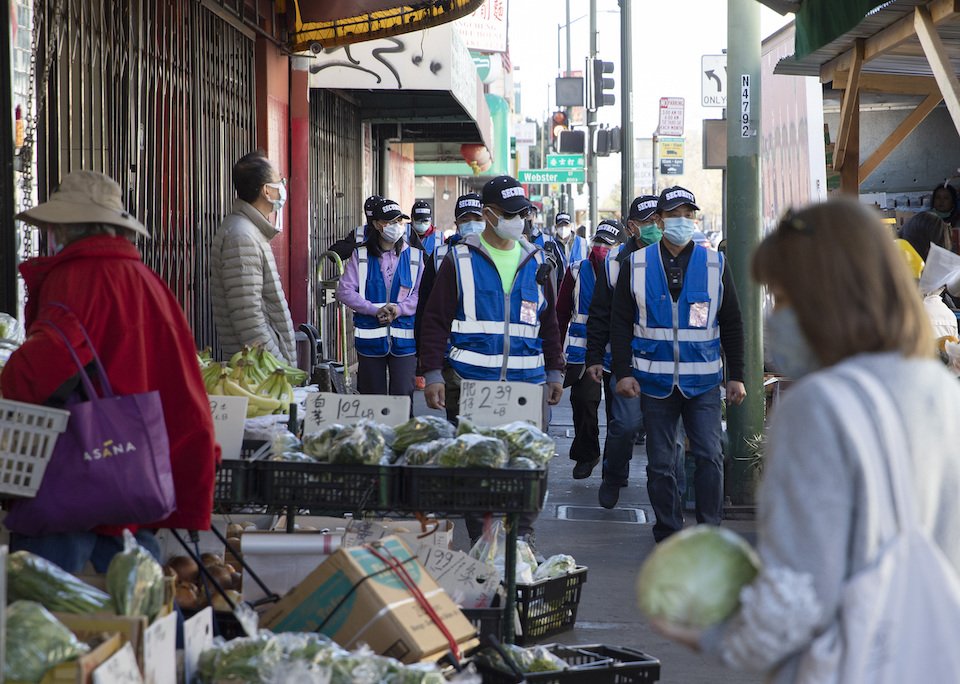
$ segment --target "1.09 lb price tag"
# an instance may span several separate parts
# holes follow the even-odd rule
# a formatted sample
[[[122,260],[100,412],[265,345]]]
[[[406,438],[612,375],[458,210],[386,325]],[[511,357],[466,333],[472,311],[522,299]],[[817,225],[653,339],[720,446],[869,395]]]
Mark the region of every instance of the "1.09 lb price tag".
[[[459,407],[459,415],[482,427],[493,427],[520,420],[527,421],[538,427],[541,426],[543,415],[543,386],[530,383],[462,380]]]
[[[407,421],[410,415],[410,398],[405,396],[367,395],[343,395],[335,393],[312,393],[307,395],[303,434],[315,432],[330,424],[352,425],[364,419],[390,426],[398,426]]]
[[[216,440],[221,446],[223,460],[240,460],[248,398],[244,397],[211,395],[208,397],[210,408],[214,423]]]

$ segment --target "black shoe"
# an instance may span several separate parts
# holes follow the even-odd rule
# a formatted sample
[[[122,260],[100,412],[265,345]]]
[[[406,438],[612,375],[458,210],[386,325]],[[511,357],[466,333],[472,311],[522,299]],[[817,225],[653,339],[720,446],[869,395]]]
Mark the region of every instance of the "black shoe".
[[[646,440],[646,436],[645,431],[639,431],[635,437],[635,445],[641,446],[645,444]]]
[[[573,469],[573,479],[579,480],[586,479],[590,477],[595,467],[599,462],[599,458],[589,461],[578,461]]]
[[[598,493],[598,499],[601,506],[607,509],[613,509],[616,505],[619,498],[620,487],[617,485],[608,483],[607,481],[603,481],[600,486]]]

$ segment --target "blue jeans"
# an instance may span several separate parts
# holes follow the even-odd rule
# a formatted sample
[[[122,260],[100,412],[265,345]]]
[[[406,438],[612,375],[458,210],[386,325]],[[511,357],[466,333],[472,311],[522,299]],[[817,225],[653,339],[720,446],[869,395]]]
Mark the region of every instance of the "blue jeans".
[[[89,560],[97,573],[105,573],[113,556],[123,550],[123,537],[100,535],[90,532],[80,532],[32,536],[11,534],[10,547],[11,552],[25,550],[52,562],[68,572],[75,574],[80,572]],[[144,547],[160,563],[160,547],[152,530],[139,530],[135,536],[140,545]]]
[[[617,377],[610,375],[606,399],[611,403],[603,455],[603,480],[607,483],[623,487],[627,486],[629,475],[629,464],[633,454],[635,436],[643,427],[643,415],[641,409],[641,402],[639,398],[630,399],[618,395],[615,390]]]
[[[647,490],[656,518],[653,533],[658,542],[683,528],[683,508],[677,478],[677,436],[678,422],[681,418],[690,443],[690,452],[695,461],[694,485],[696,501],[696,518],[698,523],[719,524],[722,516],[723,488],[723,461],[721,441],[721,407],[719,386],[699,396],[686,398],[676,388],[668,398],[658,399],[645,395],[641,397],[647,437]]]

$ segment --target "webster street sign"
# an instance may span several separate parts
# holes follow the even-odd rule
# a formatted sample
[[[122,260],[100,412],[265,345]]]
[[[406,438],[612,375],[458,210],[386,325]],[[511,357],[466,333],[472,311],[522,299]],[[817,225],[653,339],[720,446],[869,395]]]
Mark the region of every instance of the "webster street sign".
[[[583,169],[529,169],[519,171],[518,180],[521,183],[533,184],[574,183],[580,183],[585,182],[585,173]]]

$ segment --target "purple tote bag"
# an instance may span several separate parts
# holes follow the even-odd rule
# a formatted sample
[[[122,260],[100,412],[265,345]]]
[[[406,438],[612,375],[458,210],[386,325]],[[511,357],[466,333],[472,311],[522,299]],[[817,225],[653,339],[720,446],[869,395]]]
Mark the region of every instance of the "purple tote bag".
[[[35,498],[17,501],[3,523],[13,532],[28,535],[90,531],[95,527],[154,523],[167,518],[176,508],[168,440],[159,391],[123,396],[114,395],[107,376],[89,337],[81,324],[81,329],[93,354],[103,394],[100,398],[69,340],[53,322],[44,320],[63,340],[77,365],[88,401],[78,401],[65,407],[71,414],[66,430],[59,437]]]

